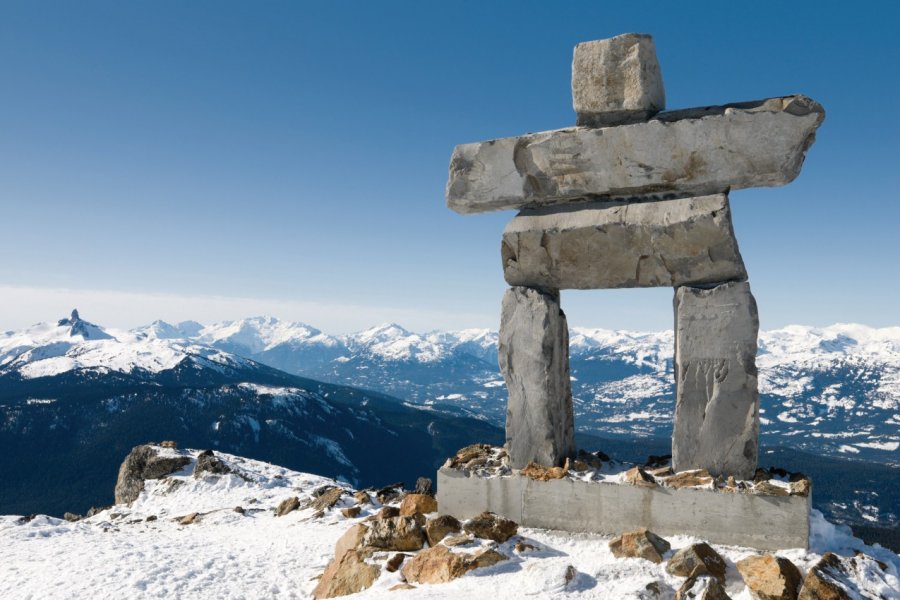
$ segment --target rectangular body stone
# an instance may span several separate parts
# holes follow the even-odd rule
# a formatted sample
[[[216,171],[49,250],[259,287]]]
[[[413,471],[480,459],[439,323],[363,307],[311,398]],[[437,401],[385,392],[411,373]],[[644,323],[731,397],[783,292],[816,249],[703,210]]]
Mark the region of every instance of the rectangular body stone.
[[[594,201],[524,210],[508,224],[504,232],[501,250],[505,280],[511,285],[572,289],[588,289],[675,286],[745,280],[747,276],[733,231],[727,194],[655,200],[645,199],[639,202]]]
[[[446,192],[447,206],[460,213],[473,213],[550,204],[593,197],[613,198],[673,192],[700,196],[749,187],[785,185],[798,176],[806,152],[815,139],[815,131],[825,117],[821,105],[803,96],[791,96],[747,103],[663,113],[646,122],[597,129],[571,128],[457,146],[452,155]]]
[[[661,73],[652,36],[644,34],[629,33],[606,39],[580,43],[574,48],[572,68],[572,86],[573,104],[579,126],[595,127],[641,121],[647,119],[665,108],[665,95]]]
[[[739,479],[752,479],[757,466],[759,426],[759,402],[756,361],[758,326],[757,306],[747,282],[733,282],[707,289],[681,286],[675,292],[675,358],[676,402],[673,429],[673,467],[676,471],[705,468],[713,475],[734,476]]]
[[[482,477],[442,467],[437,474],[437,498],[440,512],[464,520],[488,511],[514,520],[523,526],[575,532],[588,532],[613,535],[644,527],[660,535],[690,535],[713,543],[744,546],[764,550],[808,548],[811,496],[774,496],[701,489],[638,486],[567,478],[540,482],[517,474],[500,477]]]
[[[556,466],[574,452],[574,423],[568,353],[568,328],[566,318],[560,307],[558,290],[541,290],[523,287],[512,287],[503,297],[498,345],[499,364],[509,392],[506,425],[506,446],[513,468],[522,468],[532,461],[547,466]]]

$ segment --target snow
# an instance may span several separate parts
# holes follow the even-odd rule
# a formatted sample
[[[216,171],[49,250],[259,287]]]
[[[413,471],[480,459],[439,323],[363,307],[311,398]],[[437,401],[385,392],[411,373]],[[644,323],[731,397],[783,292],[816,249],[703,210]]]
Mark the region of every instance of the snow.
[[[313,509],[301,509],[277,518],[272,511],[281,500],[296,495],[303,501],[320,485],[344,485],[328,479],[222,453],[216,454],[238,473],[195,479],[191,474],[193,463],[166,479],[146,482],[145,489],[131,507],[118,505],[75,524],[41,515],[26,523],[13,516],[0,517],[0,597],[5,599],[132,598],[308,598],[334,551],[334,544],[349,526],[374,513],[379,505],[365,505],[358,519],[344,519],[338,509],[353,502],[347,497],[321,518],[313,518]],[[615,559],[608,548],[609,536],[560,532],[523,528],[516,537],[496,548],[510,559],[445,584],[418,586],[411,598],[591,598],[617,600],[635,597],[649,582],[659,582],[664,598],[671,598],[684,579],[667,574],[663,564],[657,565],[641,559]],[[888,564],[887,572],[869,570],[857,574],[861,588],[875,597],[900,600],[900,557],[880,547],[866,546],[846,529],[829,524],[818,511],[813,511],[810,551],[796,549],[779,552],[805,572],[826,550],[850,557],[856,549]],[[740,547],[714,546],[728,563],[726,591],[737,600],[750,598],[733,563],[755,552]],[[401,592],[388,592],[388,588],[400,581],[400,574],[383,572],[372,588],[352,597],[366,599],[407,597]],[[672,553],[699,540],[686,536],[671,536]],[[174,519],[198,511],[199,521],[181,526]],[[521,539],[537,548],[519,554],[513,546]],[[575,578],[567,584],[566,572],[574,568]],[[234,512],[235,505],[245,508],[245,515]],[[469,551],[486,541],[459,549]]]

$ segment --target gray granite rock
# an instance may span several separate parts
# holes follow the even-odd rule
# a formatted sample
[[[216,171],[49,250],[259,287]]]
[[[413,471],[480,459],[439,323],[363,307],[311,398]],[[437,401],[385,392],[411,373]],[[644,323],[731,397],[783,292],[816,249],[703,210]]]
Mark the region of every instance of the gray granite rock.
[[[503,297],[498,348],[500,365],[509,393],[506,427],[506,444],[512,468],[522,468],[531,462],[555,467],[574,452],[574,425],[568,354],[568,328],[566,318],[560,307],[558,290],[546,291],[522,287],[512,287]]]
[[[504,232],[501,250],[505,280],[511,285],[564,289],[588,289],[665,286],[669,287],[747,279],[746,273],[733,232],[727,194],[655,200],[648,199],[638,202],[595,201],[524,210],[508,224]]]
[[[646,122],[597,129],[571,128],[457,146],[452,155],[446,194],[448,207],[462,214],[549,204],[592,197],[625,197],[670,192],[699,195],[722,193],[730,189],[784,185],[798,175],[807,151],[815,138],[815,131],[825,117],[821,105],[803,96],[791,96],[747,103],[663,113]]]
[[[594,127],[635,122],[645,120],[665,108],[665,95],[661,73],[652,37],[645,34],[629,33],[607,39],[579,43],[574,50],[572,69],[572,84],[573,106],[576,112],[578,125]]]
[[[756,361],[758,325],[757,307],[747,282],[731,282],[711,288],[679,287],[675,294],[675,356],[676,400],[673,433],[673,468],[677,471],[705,468],[713,475],[733,476],[740,479],[752,479],[757,465],[759,422],[759,402]]]

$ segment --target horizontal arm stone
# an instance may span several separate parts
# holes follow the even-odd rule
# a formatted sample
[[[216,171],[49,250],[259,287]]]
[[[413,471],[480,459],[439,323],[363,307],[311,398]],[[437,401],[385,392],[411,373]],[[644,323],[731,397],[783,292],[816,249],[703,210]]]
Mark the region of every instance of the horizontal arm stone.
[[[446,197],[449,208],[464,214],[551,204],[591,197],[637,196],[668,192],[705,195],[741,188],[786,185],[798,175],[809,146],[814,142],[816,130],[825,117],[821,105],[803,96],[791,96],[755,102],[661,113],[647,122],[601,128],[571,128],[457,146],[452,155]]]
[[[505,279],[510,285],[563,289],[590,289],[694,285],[747,279],[747,275],[733,232],[727,194],[708,196],[652,200],[630,203],[610,201],[596,201],[524,210],[509,223],[504,231],[501,251]]]

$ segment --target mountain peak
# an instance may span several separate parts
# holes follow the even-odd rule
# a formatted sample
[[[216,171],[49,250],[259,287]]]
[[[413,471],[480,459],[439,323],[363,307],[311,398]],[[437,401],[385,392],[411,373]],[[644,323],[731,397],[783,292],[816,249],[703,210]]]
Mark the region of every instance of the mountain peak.
[[[111,339],[113,338],[104,331],[102,327],[81,319],[77,309],[73,309],[70,318],[62,318],[56,324],[61,327],[69,327],[69,337],[80,336],[86,340]]]

